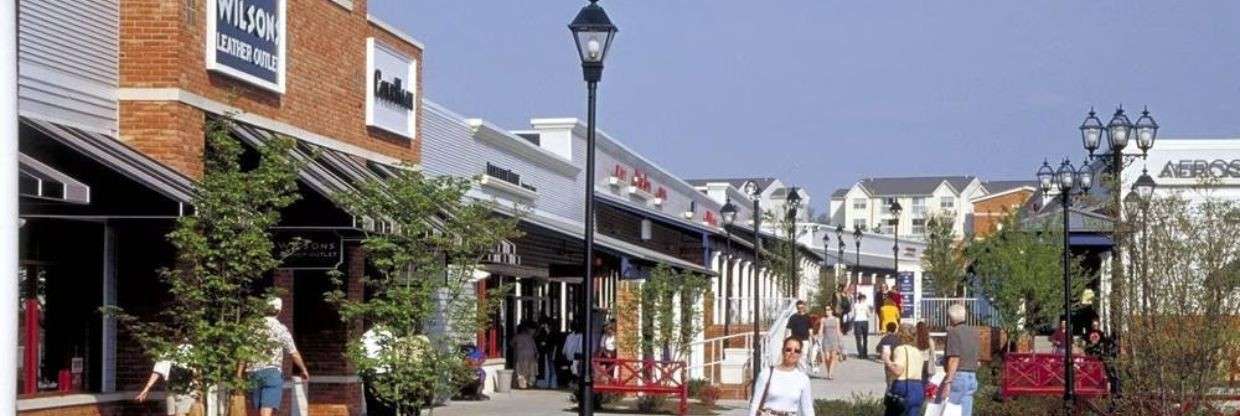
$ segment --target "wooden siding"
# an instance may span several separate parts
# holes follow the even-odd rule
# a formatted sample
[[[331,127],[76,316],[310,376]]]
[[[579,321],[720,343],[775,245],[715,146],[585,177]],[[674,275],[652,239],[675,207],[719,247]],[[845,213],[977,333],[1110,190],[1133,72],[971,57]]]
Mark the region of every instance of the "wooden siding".
[[[25,114],[57,121],[100,132],[113,134],[117,132],[118,29],[119,13],[118,0],[18,0],[18,17],[19,110]]]

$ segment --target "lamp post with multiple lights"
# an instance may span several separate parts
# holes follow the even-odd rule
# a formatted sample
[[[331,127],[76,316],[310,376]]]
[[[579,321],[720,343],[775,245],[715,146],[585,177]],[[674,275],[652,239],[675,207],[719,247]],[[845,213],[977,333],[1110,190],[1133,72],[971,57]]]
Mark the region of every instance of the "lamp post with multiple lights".
[[[603,8],[597,4],[597,0],[590,0],[590,4],[583,7],[568,27],[572,33],[580,58],[588,92],[587,133],[585,180],[584,258],[584,274],[582,282],[581,322],[583,335],[586,341],[582,343],[581,380],[579,387],[579,415],[592,415],[594,408],[592,386],[591,358],[593,353],[592,318],[593,310],[593,262],[594,219],[595,135],[596,125],[595,118],[597,85],[601,78],[604,62],[618,28],[612,23]]]
[[[1069,212],[1073,196],[1086,194],[1093,183],[1093,176],[1087,161],[1079,169],[1075,169],[1066,159],[1056,171],[1046,161],[1037,172],[1038,183],[1043,194],[1047,195],[1053,189],[1058,190],[1062,212],[1063,234],[1062,262],[1063,272],[1063,306],[1066,325],[1065,330],[1068,341],[1064,353],[1064,379],[1065,387],[1063,396],[1065,411],[1071,413],[1075,396],[1074,378],[1071,337],[1072,331],[1071,308],[1071,290],[1069,230],[1070,218]]]
[[[733,276],[731,264],[732,248],[731,244],[730,227],[734,224],[737,214],[737,209],[729,197],[719,211],[723,220],[726,243],[726,252],[723,258],[725,290],[724,297],[725,301],[724,308],[724,321],[725,319],[724,336],[725,340],[730,334],[731,312],[732,307],[731,288],[731,280],[737,277]]]
[[[791,296],[795,297],[799,290],[799,269],[797,261],[797,218],[799,206],[801,198],[797,187],[790,187],[785,202],[786,220],[789,224],[788,235],[790,247],[789,256],[788,284],[786,289]]]
[[[755,289],[755,293],[761,293],[760,287],[762,242],[760,231],[761,212],[760,207],[760,201],[761,191],[754,182],[750,181],[745,186],[745,191],[752,200],[752,230],[754,237],[754,260],[752,285]],[[752,375],[751,382],[756,383],[759,377],[759,372],[762,367],[761,360],[760,311],[759,296],[755,295],[753,299],[752,346]]]

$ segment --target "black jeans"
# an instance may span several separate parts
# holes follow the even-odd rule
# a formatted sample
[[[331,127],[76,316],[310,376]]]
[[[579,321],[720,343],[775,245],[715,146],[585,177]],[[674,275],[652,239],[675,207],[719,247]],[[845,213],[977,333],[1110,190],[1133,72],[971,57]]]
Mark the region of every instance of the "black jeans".
[[[863,358],[868,358],[868,321],[854,321],[852,329],[855,337],[858,355]]]

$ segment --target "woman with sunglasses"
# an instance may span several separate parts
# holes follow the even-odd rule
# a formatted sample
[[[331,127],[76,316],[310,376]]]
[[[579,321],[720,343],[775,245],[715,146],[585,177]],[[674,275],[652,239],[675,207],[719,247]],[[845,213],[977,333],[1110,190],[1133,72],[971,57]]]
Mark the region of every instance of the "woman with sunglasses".
[[[804,348],[801,340],[793,337],[784,339],[780,365],[764,369],[759,376],[760,384],[754,389],[755,393],[751,400],[748,416],[814,416],[813,402],[809,377],[798,366]]]

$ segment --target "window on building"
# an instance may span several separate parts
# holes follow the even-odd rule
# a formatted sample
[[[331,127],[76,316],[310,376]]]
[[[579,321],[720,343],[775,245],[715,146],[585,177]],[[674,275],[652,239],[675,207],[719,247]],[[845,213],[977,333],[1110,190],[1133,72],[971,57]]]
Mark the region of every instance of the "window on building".
[[[867,200],[864,198],[854,198],[852,204],[852,208],[858,210],[862,210],[866,209],[867,205]]]
[[[940,198],[940,208],[946,210],[954,210],[955,206],[955,198],[950,196]]]
[[[924,216],[926,212],[926,198],[922,197],[915,197],[912,201],[911,213],[915,216]]]
[[[922,218],[916,218],[912,220],[912,224],[911,233],[914,235],[922,235],[926,234],[926,219]]]
[[[854,229],[859,228],[863,230],[867,229],[868,227],[866,219],[862,218],[857,218],[853,220],[853,225]]]

